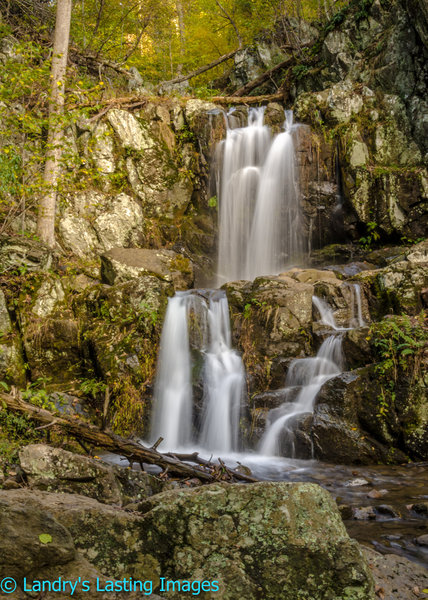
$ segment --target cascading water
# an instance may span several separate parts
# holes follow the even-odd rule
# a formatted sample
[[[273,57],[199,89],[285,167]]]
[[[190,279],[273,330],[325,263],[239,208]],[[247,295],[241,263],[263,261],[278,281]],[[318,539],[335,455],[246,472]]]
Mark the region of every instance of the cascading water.
[[[267,429],[260,443],[259,450],[262,455],[280,455],[280,438],[285,438],[286,453],[293,457],[295,456],[294,446],[295,430],[294,426],[298,417],[302,414],[312,412],[317,394],[326,381],[341,373],[343,365],[342,351],[341,347],[342,343],[341,336],[331,335],[322,344],[316,357],[293,360],[290,366],[286,381],[286,387],[290,390],[300,389],[294,402],[284,403],[278,410],[282,416],[273,415],[274,420]]]
[[[189,291],[178,293],[169,300],[165,322],[162,333],[154,397],[154,406],[150,437],[153,442],[163,436],[161,449],[175,450],[195,445],[211,451],[230,452],[238,449],[240,409],[245,385],[245,373],[241,358],[232,348],[227,299],[223,291]],[[197,366],[194,362],[202,362],[201,375],[203,387],[203,403],[200,433],[194,433],[193,372]],[[199,361],[195,361],[192,356],[198,354]]]
[[[304,249],[298,187],[295,165],[293,134],[295,127],[291,110],[286,112],[285,131],[272,138],[269,129],[264,123],[264,108],[250,108],[247,127],[232,128],[228,126],[226,138],[221,144],[222,160],[218,179],[219,207],[218,283],[240,279],[253,279],[260,275],[278,274],[285,266],[302,257]]]
[[[344,364],[342,349],[342,332],[354,327],[365,325],[362,315],[361,290],[359,284],[351,284],[352,298],[352,312],[349,328],[339,327],[336,323],[332,309],[324,300],[316,296],[313,297],[313,304],[320,316],[320,322],[336,332],[325,339],[315,357],[294,360],[291,364],[287,375],[284,393],[286,402],[277,409],[270,411],[268,421],[268,427],[260,442],[259,449],[261,454],[272,456],[283,454],[295,457],[295,431],[299,417],[306,413],[313,412],[315,400],[322,386],[330,379],[338,375],[342,372]]]

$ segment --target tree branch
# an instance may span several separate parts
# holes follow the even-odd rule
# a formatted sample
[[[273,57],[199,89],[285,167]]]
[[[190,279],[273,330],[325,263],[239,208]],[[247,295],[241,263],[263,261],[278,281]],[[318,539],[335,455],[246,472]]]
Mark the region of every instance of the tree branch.
[[[241,97],[246,95],[254,89],[255,89],[269,79],[272,74],[278,71],[287,67],[295,60],[294,57],[290,57],[278,64],[255,79],[253,81],[249,82],[234,92],[232,95],[233,96]]]
[[[85,442],[126,457],[131,462],[137,462],[158,465],[172,474],[182,477],[195,477],[205,482],[211,483],[217,481],[236,481],[255,482],[257,479],[234,470],[199,458],[197,453],[186,456],[186,461],[194,462],[196,467],[178,459],[174,454],[163,454],[152,448],[148,448],[138,443],[106,431],[103,431],[94,425],[84,422],[78,418],[71,418],[64,415],[55,415],[46,410],[23,401],[13,395],[0,393],[0,405],[4,404],[7,409],[25,414],[30,418],[39,422],[47,427],[54,425],[74,436],[80,442]]]
[[[243,40],[239,32],[239,31],[235,22],[230,15],[221,4],[219,0],[215,0],[216,3],[225,17],[230,23],[234,29],[238,40],[240,50],[243,46]]]
[[[237,51],[237,50],[231,52],[220,57],[207,65],[206,65],[195,70],[184,76],[180,76],[174,79],[167,81],[162,82],[157,88],[161,88],[166,85],[171,85],[180,83],[186,81],[199,75],[205,72],[234,57]]]

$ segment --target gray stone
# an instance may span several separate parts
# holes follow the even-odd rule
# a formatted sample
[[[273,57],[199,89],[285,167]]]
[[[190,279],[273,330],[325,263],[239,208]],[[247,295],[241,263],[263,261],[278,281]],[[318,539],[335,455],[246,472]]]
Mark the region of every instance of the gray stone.
[[[0,273],[14,271],[45,271],[52,267],[54,263],[54,256],[53,251],[43,244],[27,238],[21,237],[12,237],[4,234],[0,236]]]
[[[362,546],[363,553],[366,557],[378,591],[377,595],[380,599],[384,595],[385,600],[414,600],[421,596],[422,590],[428,588],[428,571],[425,567],[407,559],[405,557],[392,554],[380,554],[372,549]]]
[[[74,545],[69,532],[50,514],[41,507],[26,506],[25,496],[21,496],[21,491],[11,491],[0,491],[0,526],[2,533],[0,544],[0,577],[12,577],[19,579],[33,570],[48,565],[59,565],[71,561],[75,555]],[[44,543],[40,540],[40,535],[46,535],[50,536],[51,541]]]
[[[192,286],[193,280],[193,269],[190,260],[170,250],[132,249],[115,248],[101,256],[101,276],[104,281],[111,285],[147,275],[153,275],[167,282],[173,282],[176,289],[186,289]]]
[[[107,114],[108,121],[109,121],[120,141],[123,147],[140,152],[155,147],[155,141],[151,136],[146,128],[144,128],[136,118],[130,112],[120,109],[111,109]]]
[[[69,530],[80,555],[98,570],[117,578],[151,579],[157,585],[160,575],[176,580],[218,580],[223,600],[241,600],[244,596],[250,600],[262,597],[267,600],[278,600],[301,597],[301,589],[309,597],[325,600],[348,598],[352,600],[374,600],[373,584],[370,573],[357,543],[349,539],[335,504],[329,494],[316,484],[264,483],[249,485],[217,484],[190,489],[167,491],[140,505],[140,514],[127,512],[82,496],[22,490],[0,493],[0,502],[7,501],[8,506],[24,505],[28,514],[49,514]],[[183,594],[176,591],[168,596],[175,600],[183,598]],[[69,561],[74,558],[69,552],[63,559]]]
[[[125,505],[131,501],[139,501],[162,490],[164,486],[160,480],[146,473],[137,472],[127,468],[110,465],[102,461],[79,455],[60,449],[41,444],[26,445],[19,453],[20,463],[31,488],[38,490],[80,494],[95,499],[104,504],[119,505]]]

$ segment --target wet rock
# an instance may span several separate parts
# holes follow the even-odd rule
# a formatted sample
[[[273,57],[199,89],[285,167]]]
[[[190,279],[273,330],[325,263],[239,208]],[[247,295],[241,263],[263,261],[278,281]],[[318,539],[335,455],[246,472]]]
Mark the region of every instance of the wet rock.
[[[266,409],[271,410],[280,407],[283,403],[288,402],[292,402],[295,398],[299,390],[296,387],[295,394],[290,393],[288,388],[286,392],[284,389],[272,390],[260,393],[253,396],[252,401],[253,406],[258,409]]]
[[[316,455],[330,461],[348,464],[365,464],[387,460],[394,463],[407,462],[406,452],[411,452],[418,456],[425,451],[423,434],[424,424],[423,409],[424,405],[422,388],[416,383],[411,390],[400,390],[400,400],[384,415],[380,414],[378,400],[381,393],[379,378],[373,365],[342,374],[327,381],[321,389],[315,402],[314,417],[314,446]],[[408,430],[402,443],[398,446],[397,441],[404,429]],[[412,397],[417,393],[422,393],[420,397]],[[414,439],[411,432],[416,432]],[[421,430],[422,436],[418,437]]]
[[[370,485],[369,481],[363,478],[356,478],[358,479],[351,480],[345,483],[345,487],[358,487],[363,486]]]
[[[326,269],[333,271],[336,277],[342,278],[346,278],[354,276],[363,271],[376,269],[375,265],[366,261],[356,261],[340,265],[327,266]]]
[[[312,305],[313,285],[309,283],[302,283],[286,275],[278,277],[259,277],[252,282],[230,282],[225,287],[233,319],[232,323],[233,343],[243,350],[245,365],[250,378],[251,391],[265,390],[270,382],[270,363],[280,357],[284,359],[311,354],[309,333],[312,320]]]
[[[415,540],[418,545],[428,547],[428,534],[427,534],[420,536]]]
[[[164,281],[174,283],[175,289],[181,290],[190,288],[193,282],[193,269],[190,260],[170,250],[163,250],[114,248],[101,256],[101,276],[103,281],[112,285],[149,275],[157,277]]]
[[[423,515],[427,515],[428,517],[428,503],[417,503],[412,505],[411,504],[411,509],[417,513],[418,514]]]
[[[351,329],[345,332],[342,339],[342,348],[348,368],[353,369],[363,366],[373,361],[374,359],[370,342],[369,327],[363,327],[356,329]]]
[[[374,507],[377,516],[384,517],[395,519],[396,519],[400,518],[400,514],[398,513],[396,509],[389,505],[378,505]]]
[[[383,496],[388,493],[388,491],[384,489],[380,490],[373,489],[375,490],[371,490],[367,495],[368,498],[377,499],[381,498]]]
[[[373,507],[369,506],[365,507],[360,507],[356,508],[356,507],[352,509],[352,518],[356,520],[372,520],[376,519],[376,513]]]

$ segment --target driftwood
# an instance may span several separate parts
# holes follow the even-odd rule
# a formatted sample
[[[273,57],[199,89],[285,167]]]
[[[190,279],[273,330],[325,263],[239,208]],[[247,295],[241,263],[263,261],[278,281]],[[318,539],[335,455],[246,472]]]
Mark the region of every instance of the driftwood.
[[[172,453],[162,454],[156,450],[159,441],[152,447],[148,448],[135,441],[127,439],[107,431],[103,431],[94,425],[85,422],[78,418],[72,418],[62,415],[55,415],[48,411],[23,401],[17,395],[0,393],[0,404],[9,410],[22,413],[41,424],[42,428],[57,427],[76,438],[79,443],[87,443],[125,457],[131,462],[137,462],[143,467],[143,463],[158,465],[163,468],[165,473],[184,478],[198,478],[207,484],[218,481],[239,482],[254,482],[258,479],[229,468],[221,461],[217,464],[202,458],[196,453],[178,456]],[[189,461],[196,464],[190,466]]]
[[[231,95],[234,97],[242,97],[246,95],[254,89],[258,87],[270,78],[272,74],[276,72],[289,66],[295,60],[294,57],[290,57],[278,64],[255,79],[249,82],[237,90]]]

